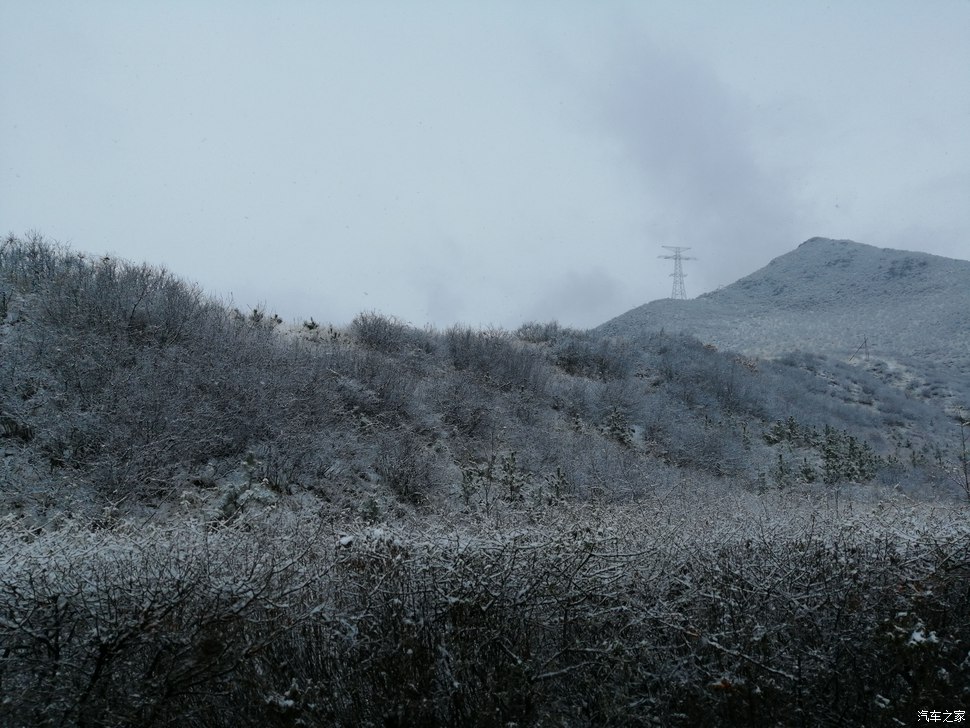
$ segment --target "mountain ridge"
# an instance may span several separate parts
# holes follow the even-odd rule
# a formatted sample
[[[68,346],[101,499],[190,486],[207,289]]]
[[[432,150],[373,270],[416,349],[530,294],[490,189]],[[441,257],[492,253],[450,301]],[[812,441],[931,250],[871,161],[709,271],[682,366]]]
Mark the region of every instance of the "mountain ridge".
[[[721,289],[686,301],[667,299],[647,303],[595,327],[594,332],[621,337],[638,331],[663,329],[692,335],[718,346],[753,355],[774,357],[796,350],[809,350],[847,358],[864,347],[890,359],[967,367],[966,351],[970,350],[970,332],[965,313],[970,307],[970,262],[917,252],[882,248],[851,241],[815,237],[749,275]]]

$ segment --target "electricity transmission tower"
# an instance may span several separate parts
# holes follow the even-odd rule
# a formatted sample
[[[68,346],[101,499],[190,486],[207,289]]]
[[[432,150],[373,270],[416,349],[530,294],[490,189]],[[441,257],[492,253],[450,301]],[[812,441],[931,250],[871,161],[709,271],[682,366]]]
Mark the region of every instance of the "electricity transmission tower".
[[[671,299],[687,299],[684,283],[685,275],[683,271],[682,261],[687,260],[696,260],[696,258],[682,255],[682,252],[690,249],[689,247],[675,246],[666,246],[665,244],[664,248],[673,251],[673,255],[667,255],[657,256],[660,258],[674,260],[674,272],[670,275],[674,279]]]

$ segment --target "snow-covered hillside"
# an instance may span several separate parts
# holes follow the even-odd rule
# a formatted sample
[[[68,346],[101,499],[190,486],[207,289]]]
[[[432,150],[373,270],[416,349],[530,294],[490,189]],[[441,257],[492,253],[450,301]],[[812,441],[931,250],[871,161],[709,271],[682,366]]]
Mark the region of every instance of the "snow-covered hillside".
[[[893,311],[924,321],[894,324],[914,349],[950,344],[955,362],[968,351],[959,308],[968,264],[830,241],[814,241],[722,292],[691,302],[657,302],[625,316],[630,336],[614,338],[532,321],[516,330],[419,329],[377,312],[361,312],[346,329],[314,322],[284,332],[277,316],[228,308],[162,268],[76,253],[34,237],[0,243],[0,724],[206,727],[324,725],[900,725],[928,706],[967,706],[970,593],[970,440],[970,431],[938,406],[942,397],[970,403],[969,379],[943,364],[844,361],[810,351],[769,360],[723,351],[673,331],[696,321],[711,326],[704,338],[729,346],[783,342],[848,351],[861,331],[875,348],[893,332]]]
[[[689,301],[659,300],[637,307],[601,325],[595,331],[610,335],[625,335],[649,329],[688,333],[720,347],[763,356],[776,356],[794,349],[847,357],[867,352],[878,358],[910,362],[915,360],[967,370],[970,353],[970,262],[921,253],[880,248],[850,241],[812,238],[791,252],[772,260],[767,266],[722,289]]]

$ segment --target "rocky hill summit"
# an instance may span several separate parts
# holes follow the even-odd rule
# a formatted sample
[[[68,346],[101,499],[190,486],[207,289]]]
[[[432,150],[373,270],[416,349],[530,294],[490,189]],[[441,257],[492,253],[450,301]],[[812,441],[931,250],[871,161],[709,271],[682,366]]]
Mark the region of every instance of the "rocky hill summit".
[[[815,237],[731,285],[691,300],[659,300],[637,307],[599,326],[597,333],[625,336],[638,331],[655,330],[690,334],[717,346],[750,354],[770,357],[801,349],[846,358],[866,352],[882,358],[906,362],[918,362],[967,370],[970,347],[970,262],[916,252],[880,248],[851,241]]]

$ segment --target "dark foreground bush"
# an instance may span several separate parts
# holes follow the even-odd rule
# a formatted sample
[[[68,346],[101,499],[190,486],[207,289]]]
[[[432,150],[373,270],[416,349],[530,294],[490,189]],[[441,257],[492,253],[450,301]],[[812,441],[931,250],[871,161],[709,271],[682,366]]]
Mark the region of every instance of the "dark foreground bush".
[[[964,513],[920,515],[902,511],[755,518],[720,507],[670,512],[670,503],[650,502],[628,511],[559,513],[545,523],[511,531],[359,529],[342,534],[311,528],[310,518],[282,515],[215,528],[197,523],[168,528],[28,533],[7,522],[0,540],[0,724],[113,726],[672,725],[888,725],[916,723],[918,710],[966,710],[970,697],[970,533]]]

